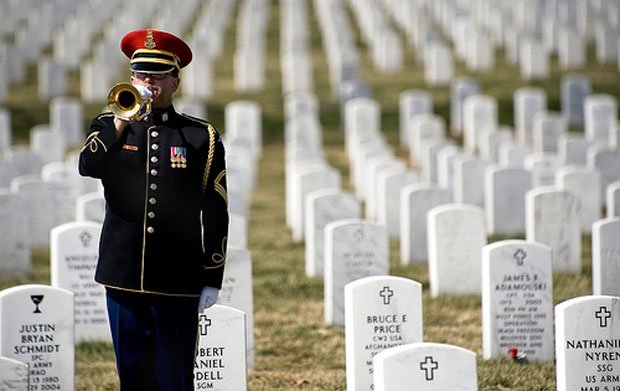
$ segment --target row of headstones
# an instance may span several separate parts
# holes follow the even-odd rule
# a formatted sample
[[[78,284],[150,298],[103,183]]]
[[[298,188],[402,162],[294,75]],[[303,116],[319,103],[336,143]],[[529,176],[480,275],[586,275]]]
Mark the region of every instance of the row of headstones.
[[[71,1],[67,0],[64,8],[46,7],[36,4],[25,4],[11,8],[6,15],[21,14],[28,8],[30,13],[25,24],[27,31],[16,30],[14,43],[0,42],[0,67],[7,71],[0,73],[0,102],[8,99],[8,88],[25,80],[26,65],[34,62],[37,66],[39,99],[50,99],[66,95],[68,91],[68,73],[79,68],[80,82],[80,97],[84,102],[105,101],[109,88],[119,77],[126,61],[117,47],[122,35],[131,29],[153,27],[179,34],[187,30],[190,23],[196,20],[188,40],[194,47],[206,47],[207,51],[196,51],[194,66],[189,68],[182,79],[182,90],[187,98],[207,99],[212,95],[212,64],[222,51],[224,35],[237,1],[214,1],[203,7],[198,0],[187,1],[180,5],[173,2],[148,1],[138,5],[132,3],[112,4],[101,13],[101,0],[92,0],[86,3],[72,4],[70,13],[67,7]],[[264,76],[258,69],[256,59],[264,56],[264,51],[256,45],[261,34],[256,34],[267,21],[256,12],[260,8],[265,16],[268,4],[262,0],[245,0],[240,13],[249,16],[239,20],[238,27],[247,32],[243,35],[256,41],[243,44],[243,48],[253,48],[237,51],[235,63],[235,79],[239,89],[255,89],[263,84]],[[36,23],[50,18],[50,10],[55,10],[55,31],[48,33]],[[38,50],[33,50],[33,41],[37,41]],[[51,52],[50,56],[43,53],[48,47]]]
[[[521,2],[516,5],[501,5],[491,2],[467,5],[444,1],[429,4],[425,2],[381,2],[374,0],[349,2],[375,66],[385,72],[396,72],[403,68],[403,53],[402,44],[389,19],[391,15],[398,26],[404,30],[415,48],[419,63],[424,66],[426,82],[431,85],[448,85],[454,76],[454,58],[462,59],[470,71],[489,71],[495,69],[495,48],[505,46],[508,61],[519,65],[521,75],[526,80],[547,78],[550,73],[550,57],[556,53],[562,70],[581,69],[587,62],[586,49],[592,35],[595,39],[597,59],[602,63],[618,63],[618,36],[613,18],[606,17],[608,11],[617,11],[617,7],[608,3],[601,9],[594,13],[589,2],[580,3],[583,18],[576,22],[576,16],[571,23],[560,19],[559,9],[540,10],[538,5]],[[335,49],[327,51],[328,62],[339,66],[342,61],[336,58]],[[357,63],[355,55],[349,55],[349,62],[353,74]],[[323,29],[323,37],[328,47],[334,38]],[[541,17],[549,22],[543,30],[540,25],[530,26],[532,22],[539,24]],[[339,29],[348,30],[346,23],[341,20]],[[331,74],[338,74],[339,68],[330,67]],[[454,43],[454,50],[445,38]],[[411,23],[412,19],[421,23]],[[331,5],[333,10],[339,6]],[[523,14],[533,17],[525,18]]]
[[[549,362],[554,360],[554,346],[557,390],[594,390],[613,389],[619,386],[617,360],[620,347],[617,343],[619,332],[614,322],[620,314],[620,297],[596,295],[579,297],[567,300],[555,306],[555,331],[551,282],[551,251],[546,246],[531,242],[519,241],[506,241],[487,246],[484,252],[484,273],[487,286],[483,295],[483,359],[508,359],[523,362],[528,361]],[[372,276],[358,279],[347,284],[344,289],[346,318],[345,331],[347,388],[353,390],[399,390],[412,388],[421,390],[478,389],[476,355],[473,351],[445,343],[423,342],[422,287],[420,283],[406,278],[389,276]]]
[[[360,69],[358,49],[356,45],[356,37],[343,1],[339,0],[313,0],[313,6],[319,26],[319,29],[328,66],[328,70],[332,97],[339,98],[342,92],[342,89],[346,87],[350,81],[355,81],[359,79],[359,73]]]
[[[345,326],[347,379],[349,389],[372,389],[389,390],[403,389],[405,385],[427,390],[460,388],[470,390],[477,390],[477,375],[475,353],[453,345],[423,342],[421,284],[401,277],[375,276],[358,279],[345,287],[347,317]],[[29,384],[72,390],[75,386],[74,324],[73,311],[75,296],[69,290],[42,285],[24,285],[0,291],[0,317],[2,324],[0,340],[0,374],[5,384],[17,390],[27,390]],[[527,358],[534,361],[549,361],[553,355],[553,326],[549,276],[550,251],[544,246],[523,242],[492,245],[487,263],[489,275],[498,286],[490,286],[489,297],[482,302],[491,305],[483,310],[484,326],[485,359],[512,357]],[[588,387],[617,386],[618,369],[614,362],[618,355],[618,330],[612,326],[620,311],[619,297],[587,296],[568,300],[555,306],[556,369],[558,390],[582,389]],[[218,304],[200,314],[200,332],[195,379],[196,387],[219,387],[223,389],[246,389],[246,377],[244,339],[244,313],[231,307]],[[521,267],[515,259],[519,249],[525,251]]]
[[[375,68],[384,73],[395,73],[401,71],[404,65],[404,54],[403,43],[397,30],[393,25],[386,9],[388,2],[376,0],[365,0],[361,1],[349,0],[348,3],[360,29],[361,37],[366,44],[371,59]]]
[[[74,312],[80,302],[91,301],[92,297],[81,299],[70,290],[46,285],[31,284],[17,286],[0,291],[0,376],[4,389],[19,391],[49,389],[75,390],[75,349],[78,325]],[[247,390],[246,313],[232,306],[217,304],[199,314],[199,332],[196,364],[194,370],[194,384],[197,389],[218,389]]]
[[[236,32],[236,43],[234,57],[234,74],[235,90],[239,92],[255,92],[260,91],[265,87],[266,41],[266,29],[268,25],[271,1],[269,0],[243,0],[240,5],[238,16]]]
[[[49,245],[49,231],[59,224],[70,222],[74,220],[102,222],[105,207],[101,189],[93,179],[80,177],[77,172],[77,163],[70,158],[65,162],[54,162],[46,165],[36,174],[38,165],[28,168],[29,173],[12,178],[7,189],[1,193],[1,212],[5,224],[1,225],[6,231],[2,238],[0,270],[4,276],[28,276],[31,269],[31,248]],[[250,196],[256,177],[255,164],[261,148],[261,120],[260,109],[254,102],[244,101],[235,101],[226,106],[226,118],[227,170],[229,187],[228,191],[231,215],[231,238],[229,242],[231,247],[245,249],[247,245],[247,224]],[[39,161],[33,151],[21,150],[20,154],[13,154],[17,162],[31,164]],[[247,278],[230,278],[237,282],[246,289],[251,280]],[[244,297],[245,308],[252,303],[251,297]],[[251,313],[248,317],[248,327],[252,326]],[[247,354],[253,361],[253,349]],[[253,348],[253,341],[248,341],[248,346]],[[247,275],[247,265],[243,270]],[[229,259],[236,258],[233,253]]]
[[[563,76],[561,83],[560,112],[550,112],[547,108],[547,93],[543,88],[527,86],[516,89],[513,95],[515,143],[527,145],[535,152],[557,152],[557,138],[568,133],[571,128],[583,128],[583,136],[590,144],[602,147],[615,148],[617,144],[617,100],[613,95],[592,92],[591,81],[585,76],[573,74]],[[505,135],[513,128],[498,123],[498,105],[496,99],[483,93],[478,81],[469,77],[462,77],[451,81],[450,106],[450,134],[456,136],[463,135],[466,150],[480,152],[484,157],[493,158],[488,149],[493,145],[510,138]],[[446,135],[447,123],[433,113],[433,100],[429,91],[412,89],[401,92],[399,103],[400,126],[399,135],[401,145],[410,149],[413,159],[420,155],[420,139],[425,136],[425,127],[440,128],[436,130],[428,130],[429,136],[441,137]],[[427,114],[426,121],[421,118],[414,124],[414,119],[421,114]]]
[[[582,212],[580,217],[582,229],[587,232],[592,223],[600,218],[600,208],[603,204],[601,194],[607,188],[612,195],[616,186],[609,186],[618,179],[615,166],[618,156],[617,150],[595,149],[591,152],[586,167],[568,167],[558,170],[556,182],[556,169],[559,165],[536,161],[536,156],[526,161],[524,154],[508,159],[501,165],[491,165],[492,161],[485,161],[446,141],[444,127],[427,127],[425,137],[419,143],[428,142],[428,153],[422,153],[421,165],[423,179],[448,191],[446,199],[475,204],[486,208],[490,234],[515,235],[525,232],[525,193],[537,185],[552,185],[556,183],[563,188],[574,191],[579,197]],[[346,103],[350,127],[345,126],[345,140],[351,139],[347,146],[348,153],[351,158],[352,180],[358,196],[366,201],[366,214],[372,218],[379,216],[381,222],[390,223],[392,235],[398,237],[398,226],[402,228],[400,234],[406,238],[404,224],[412,219],[398,219],[401,215],[409,216],[402,205],[400,209],[393,205],[399,205],[400,191],[404,185],[419,182],[415,172],[408,172],[401,160],[395,158],[393,152],[379,132],[379,109],[377,103],[367,98],[357,98]],[[398,187],[387,189],[378,185],[381,173],[386,176],[381,179],[387,179],[394,175],[394,180],[407,180]],[[512,192],[505,189],[514,189],[518,182],[523,186],[520,191]],[[612,212],[615,196],[611,195],[608,209]],[[396,212],[392,214],[393,220],[385,218],[390,209]],[[569,165],[579,163],[585,166],[586,162],[568,161]],[[395,195],[388,203],[385,193]],[[381,208],[376,209],[375,204],[380,204]],[[414,115],[414,120],[422,117]],[[529,148],[521,148],[530,152]],[[359,123],[360,128],[354,127]]]
[[[23,162],[14,162],[24,164],[43,164],[62,159],[69,150],[81,144],[83,140],[84,109],[82,104],[76,99],[68,97],[58,97],[51,100],[48,106],[49,110],[49,123],[36,125],[30,131],[30,149],[38,155],[33,163]],[[11,112],[6,108],[0,106],[0,156],[4,156],[13,144]]]
[[[543,7],[542,2],[510,2],[504,3],[483,1],[476,4],[439,1],[427,4],[403,5],[392,1],[392,12],[401,15],[395,18],[413,43],[420,62],[425,65],[427,82],[437,84],[449,83],[454,57],[463,60],[470,71],[489,71],[495,68],[495,49],[502,46],[505,50],[506,60],[510,63],[519,65],[521,76],[525,79],[543,79],[549,76],[551,55],[557,55],[560,67],[565,70],[581,68],[587,64],[587,45],[594,39],[597,60],[601,63],[618,63],[618,46],[617,21],[611,16],[618,12],[617,5],[607,2],[597,11],[590,1],[558,5],[554,4]],[[441,61],[447,61],[447,65],[441,67]],[[409,17],[420,23],[411,23]],[[454,51],[446,39],[453,43]]]
[[[337,189],[312,192],[308,197],[309,219],[314,223],[312,235],[307,235],[305,268],[307,276],[324,278],[325,321],[329,324],[341,324],[343,319],[342,290],[346,283],[363,276],[389,273],[388,232],[385,226],[361,217],[359,203],[354,196]],[[488,239],[483,210],[475,205],[446,203],[430,208],[418,217],[426,227],[424,236],[415,245],[428,251],[424,262],[429,267],[429,287],[432,298],[444,294],[460,295],[479,294],[483,288],[483,278],[481,272],[481,255]],[[526,240],[548,246],[553,253],[552,266],[555,273],[582,273],[581,236],[578,226],[575,197],[569,192],[550,189],[540,189],[529,192],[527,214],[528,226]],[[617,256],[620,248],[613,238],[620,232],[620,218],[616,217],[595,222],[592,231],[592,277],[594,294],[620,295],[620,291],[614,282],[620,273]]]
[[[212,97],[213,91],[213,77],[214,63],[222,53],[226,32],[231,22],[233,13],[238,1],[224,0],[214,0],[203,5],[201,9],[197,11],[195,22],[186,40],[191,48],[201,48],[193,52],[192,64],[184,69],[181,78],[181,88],[183,96],[189,99],[206,100]]]
[[[237,323],[241,320],[242,333],[233,333],[226,341],[236,341],[226,343],[226,349],[220,346],[222,337],[208,337],[210,347],[200,347],[196,377],[204,386],[216,384],[231,384],[232,389],[243,389],[235,386],[245,381],[247,368],[253,367],[254,359],[252,277],[251,255],[247,249],[247,204],[256,174],[255,168],[261,147],[261,119],[260,108],[254,102],[237,101],[227,105],[226,114],[227,169],[229,177],[229,193],[244,199],[243,203],[231,204],[231,222],[225,279],[218,303],[237,309],[231,316]],[[100,225],[104,212],[104,201],[100,191],[83,197],[89,196],[88,211],[83,212],[91,221],[71,222],[51,229],[50,241],[52,285],[73,292],[74,324],[76,341],[109,340],[103,288],[92,281],[96,265]],[[228,365],[241,356],[233,345],[242,347],[247,362]],[[201,335],[205,334],[210,321],[205,315],[201,315]],[[230,352],[225,365],[232,369],[224,376],[220,371],[224,364],[222,354]],[[37,382],[57,384],[58,378],[48,376],[44,378],[37,377]],[[222,329],[231,326],[224,318]],[[242,209],[246,214],[242,216],[233,212]],[[42,373],[30,370],[31,375]],[[239,340],[245,341],[240,345]],[[231,325],[236,330],[237,326]]]
[[[325,273],[325,316],[328,323],[332,322],[340,316],[334,309],[338,308],[337,298],[341,296],[338,286],[333,287],[334,281],[349,281],[348,278],[358,278],[374,271],[371,260],[382,257],[375,255],[387,253],[387,244],[378,247],[384,250],[370,250],[362,245],[362,241],[369,238],[378,238],[382,236],[380,229],[366,228],[371,231],[364,234],[364,228],[360,228],[361,221],[339,221],[325,227],[326,256],[328,260]],[[433,246],[438,254],[437,258],[454,259],[462,255],[463,251],[473,255],[480,252],[480,249],[476,250],[475,239],[472,247],[472,239],[478,238],[478,243],[486,244],[486,235],[483,231],[480,235],[472,233],[472,226],[468,224],[466,228],[462,227],[456,231],[463,233],[454,243],[439,243]],[[455,224],[464,220],[464,213],[470,213],[457,210],[455,206],[456,217],[441,216],[448,221],[443,223],[434,237],[438,238],[455,237],[454,228]],[[445,286],[458,286],[458,290],[471,280],[466,272],[473,268],[467,266],[455,273],[464,278],[449,281],[442,277]],[[339,193],[338,190],[323,190],[307,196],[307,202],[316,196],[316,199],[328,198],[328,193]],[[448,266],[444,264],[442,269],[431,273],[431,277],[446,274],[445,269],[452,270],[454,265]],[[329,204],[332,209],[341,212],[346,209],[342,205],[332,201]],[[484,222],[480,212],[472,208],[479,217],[477,227],[483,226]],[[349,234],[336,235],[336,230],[344,230],[349,229]],[[343,270],[336,265],[348,265],[352,270]],[[355,197],[350,197],[351,205],[356,205]],[[441,208],[438,208],[437,215],[443,214]],[[453,251],[444,251],[447,245]],[[449,215],[452,211],[446,210],[444,214]],[[343,245],[340,247],[334,247],[336,243]],[[434,294],[442,293],[438,288]],[[362,265],[368,266],[366,268],[358,269]],[[336,258],[335,265],[331,262]],[[556,204],[552,197],[552,203]],[[547,209],[544,205],[541,209]],[[606,249],[600,253],[606,253]],[[474,264],[473,270],[477,270]]]
[[[314,89],[313,67],[310,50],[310,31],[308,17],[308,4],[306,0],[295,0],[280,3],[280,63],[283,95],[298,93],[312,92]]]
[[[552,277],[557,251],[533,239],[528,241],[512,240],[486,245],[482,212],[471,206],[453,204],[431,210],[428,215],[430,256],[429,271],[431,295],[435,297],[441,294],[458,295],[483,293],[484,348],[485,358],[515,357],[543,361],[552,361]],[[371,316],[373,300],[388,303],[393,291],[382,282],[374,286],[372,300],[366,295],[359,299],[358,308],[368,309],[357,323],[349,324],[348,316],[352,311],[345,306],[352,301],[346,294],[347,284],[360,282],[363,277],[389,275],[389,258],[387,233],[384,226],[359,219],[336,220],[324,227],[325,254],[324,289],[325,322],[329,324],[345,324],[348,333],[355,335],[365,329],[371,334],[358,345],[347,347],[347,368],[357,366],[358,375],[368,383],[370,358],[384,348],[398,345],[402,339],[396,331],[402,328],[398,325],[415,316],[399,318],[405,311],[394,311],[392,317]],[[594,284],[596,294],[617,294],[614,281],[618,272],[616,254],[620,251],[614,239],[620,231],[620,218],[599,223],[594,232],[593,259]],[[576,374],[572,369],[559,366],[558,377],[573,378],[568,383],[596,381],[588,376],[601,367],[593,366]],[[613,357],[588,354],[586,360],[601,360],[597,363],[613,373]],[[340,213],[343,205],[330,201],[329,206]],[[396,382],[404,376],[393,372],[389,378]],[[322,198],[318,191],[307,198]],[[549,205],[540,205],[543,213],[550,209]],[[583,360],[582,355],[574,355],[571,360]],[[356,357],[351,351],[361,351],[361,357]],[[557,215],[557,211],[551,210],[545,219],[552,215]],[[606,320],[601,320],[600,327],[607,327]],[[445,384],[438,381],[443,387],[430,389],[447,389]],[[600,318],[605,312],[597,308]],[[578,362],[570,364],[581,368]],[[612,278],[602,283],[602,278]],[[431,375],[426,381],[433,380]]]

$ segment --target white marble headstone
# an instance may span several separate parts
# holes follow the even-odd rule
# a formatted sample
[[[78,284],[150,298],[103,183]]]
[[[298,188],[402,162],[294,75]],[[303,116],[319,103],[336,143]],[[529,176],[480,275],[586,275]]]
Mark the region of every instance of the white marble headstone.
[[[428,391],[444,391],[451,390],[474,391],[478,390],[476,356],[475,352],[456,346],[447,344],[420,342],[395,347],[384,351],[376,355],[373,359],[373,375],[375,391],[392,391],[405,390]]]
[[[320,168],[310,167],[306,169],[300,169],[299,172],[295,173],[293,178],[292,217],[292,233],[294,241],[303,241],[306,215],[305,203],[307,195],[314,191],[324,189],[339,189],[341,186],[341,175],[339,171],[330,167]]]
[[[553,270],[557,273],[581,273],[581,235],[579,218],[580,204],[575,194],[566,190],[561,190],[551,186],[534,188],[526,194],[526,239],[548,245],[553,249]]]
[[[252,368],[254,364],[254,317],[252,271],[252,259],[251,254],[247,249],[228,247],[227,254],[227,258],[223,284],[218,299],[218,304],[226,305],[235,308],[244,312],[246,319],[246,339],[248,368]]]
[[[400,222],[400,255],[402,264],[421,263],[426,263],[428,259],[428,253],[427,224],[426,220],[427,212],[434,207],[451,202],[453,197],[448,190],[442,189],[435,185],[427,182],[416,183],[405,186],[401,191],[400,206],[401,213]]]
[[[467,77],[458,77],[452,80],[450,88],[450,120],[451,118],[450,126],[452,133],[458,135],[462,133],[463,121],[463,103],[466,98],[472,95],[476,95],[480,94],[481,88],[480,84],[477,80]]]
[[[620,296],[620,287],[618,283],[620,276],[620,240],[618,240],[620,233],[620,218],[616,217],[612,217],[595,222],[592,226],[592,246],[591,250],[592,256],[592,291],[594,295],[605,295]]]
[[[389,240],[386,227],[366,220],[355,219],[337,221],[327,224],[324,229],[325,241],[324,290],[324,319],[327,324],[344,325],[344,286],[348,283],[364,277],[389,274]]]
[[[318,277],[322,278],[324,274],[324,260],[325,242],[324,230],[326,225],[332,222],[340,220],[356,218],[362,218],[361,205],[360,201],[351,193],[343,191],[339,189],[328,189],[311,192],[306,198],[306,211],[305,248],[305,272],[308,277]]]
[[[558,140],[558,157],[561,164],[568,165],[574,164],[579,165],[587,165],[587,160],[588,150],[592,144],[581,134],[563,134]]]
[[[87,193],[77,197],[75,209],[75,221],[90,221],[102,223],[105,216],[105,200],[101,192],[93,192]]]
[[[618,111],[617,100],[613,95],[605,94],[592,94],[584,98],[584,132],[587,139],[597,146],[613,148],[617,146],[617,139],[618,121],[617,116]]]
[[[588,150],[587,163],[587,167],[590,169],[600,171],[602,182],[601,180],[602,191],[604,191],[608,185],[616,181],[620,180],[620,149],[610,148],[598,148],[593,146]]]
[[[347,380],[347,390],[372,390],[372,359],[377,353],[399,345],[422,341],[423,336],[422,303],[422,286],[419,282],[401,277],[389,276],[376,276],[359,279],[350,283],[345,286],[345,336]]]
[[[597,171],[588,169],[584,166],[563,166],[556,172],[555,181],[555,185],[559,188],[573,192],[577,197],[581,206],[579,216],[581,233],[590,233],[593,223],[602,218],[602,214],[603,198],[601,188],[601,174]]]
[[[428,253],[430,292],[433,297],[443,294],[461,295],[470,294],[479,294],[481,290],[481,263],[482,249],[487,243],[487,236],[483,209],[474,205],[460,204],[448,204],[435,207],[427,212],[428,240]]]
[[[73,292],[45,285],[30,284],[17,286],[0,291],[0,355],[24,362],[30,366],[30,384],[36,384],[41,388],[73,391],[75,387],[75,358]]]
[[[197,390],[236,390],[243,391],[247,390],[246,328],[244,312],[226,305],[216,304],[199,314],[199,329],[196,362],[194,368],[194,385]]]
[[[83,192],[83,183],[77,170],[74,169],[63,162],[58,161],[44,165],[41,170],[41,179],[53,187],[54,203],[54,212],[56,220],[56,224],[62,224],[74,221],[75,213],[75,204],[77,199]]]
[[[41,180],[40,176],[36,175],[25,175],[14,178],[11,182],[11,192],[21,197],[26,200],[28,211],[25,217],[28,219],[28,225],[30,230],[29,243],[31,246],[40,247],[49,245],[49,232],[56,224],[55,214],[50,212],[54,210],[55,205],[54,200],[54,189],[52,185]]]
[[[75,338],[77,342],[86,341],[111,341],[106,308],[105,288],[93,280],[98,259],[101,224],[93,222],[72,222],[54,227],[50,232],[50,252],[51,282],[52,286],[68,290],[74,293]]]
[[[493,97],[486,95],[479,94],[470,96],[465,99],[463,103],[463,141],[465,150],[469,152],[476,152],[480,143],[481,129],[486,127],[497,128],[498,124],[498,105],[497,100]]]
[[[430,91],[422,90],[410,89],[401,92],[399,96],[399,137],[401,145],[406,147],[409,146],[411,123],[415,116],[426,113],[433,113],[433,101]]]
[[[551,250],[548,246],[538,243],[519,240],[503,240],[483,247],[482,282],[483,355],[485,359],[494,359],[514,357],[524,357],[528,360],[541,361],[553,361],[553,316]]]
[[[493,165],[488,167],[485,173],[485,203],[486,221],[488,225],[488,230],[490,234],[506,235],[517,235],[525,233],[525,196],[531,187],[532,174],[527,170],[519,167],[506,167]]]
[[[570,125],[578,126],[582,126],[584,122],[584,101],[586,96],[590,95],[591,91],[591,84],[590,79],[584,75],[573,74],[562,77],[561,86],[561,111],[568,119]]]
[[[620,181],[615,181],[606,186],[605,193],[605,199],[606,217],[611,217],[620,216]]]
[[[400,237],[400,220],[402,215],[401,211],[400,194],[403,188],[408,185],[419,182],[419,176],[417,172],[409,170],[402,170],[398,168],[384,171],[378,176],[377,210],[376,221],[387,226],[390,237],[396,239]]]
[[[533,125],[536,113],[547,111],[547,95],[544,89],[536,87],[521,87],[516,89],[513,95],[514,105],[514,114],[515,132],[516,142],[523,144],[531,144],[533,140]]]
[[[454,159],[454,171],[452,181],[453,197],[455,202],[460,203],[473,204],[484,208],[484,200],[485,194],[484,190],[485,182],[485,170],[489,166],[489,162],[476,156],[468,155],[462,155]]]
[[[555,306],[556,385],[558,391],[586,390],[591,391],[615,390],[620,386],[620,366],[617,361],[620,356],[620,329],[617,324],[620,316],[620,298],[613,296],[583,296],[567,300]]]
[[[23,217],[28,216],[28,206],[26,200],[19,196],[12,194],[5,189],[0,188],[0,222],[0,253],[0,274],[3,276],[15,276],[28,277],[31,271],[31,252],[29,239],[30,231],[30,220]]]

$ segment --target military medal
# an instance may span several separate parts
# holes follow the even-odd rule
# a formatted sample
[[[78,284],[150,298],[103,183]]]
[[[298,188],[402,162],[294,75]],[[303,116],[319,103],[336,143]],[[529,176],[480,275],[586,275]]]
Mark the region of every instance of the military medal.
[[[170,148],[170,160],[172,168],[186,168],[187,166],[186,147],[181,147],[174,146]]]

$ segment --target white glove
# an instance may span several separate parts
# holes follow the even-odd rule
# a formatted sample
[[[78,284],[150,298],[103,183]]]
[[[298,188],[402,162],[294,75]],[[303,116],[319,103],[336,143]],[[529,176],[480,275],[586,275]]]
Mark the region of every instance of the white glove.
[[[217,302],[218,297],[219,293],[219,289],[207,286],[205,286],[202,290],[199,301],[198,312],[201,313],[206,309],[210,307]]]

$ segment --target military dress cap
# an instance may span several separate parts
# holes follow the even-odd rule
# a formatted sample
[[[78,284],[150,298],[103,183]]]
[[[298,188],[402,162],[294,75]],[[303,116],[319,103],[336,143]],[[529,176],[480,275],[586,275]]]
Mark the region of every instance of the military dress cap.
[[[180,38],[170,33],[160,30],[144,29],[129,32],[122,38],[120,46],[124,54],[130,58],[130,68],[133,72],[156,73],[165,73],[179,70],[187,65],[192,59],[192,52],[188,45]]]

